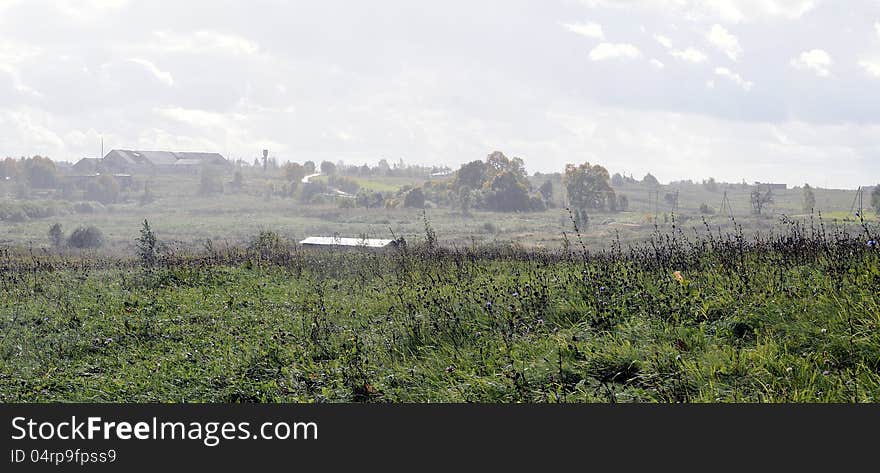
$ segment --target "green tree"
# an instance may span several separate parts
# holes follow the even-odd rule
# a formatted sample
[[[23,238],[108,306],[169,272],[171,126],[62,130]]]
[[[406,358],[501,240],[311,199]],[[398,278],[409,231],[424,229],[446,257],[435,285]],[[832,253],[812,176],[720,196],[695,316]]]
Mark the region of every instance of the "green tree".
[[[307,161],[302,164],[307,175],[315,174],[316,170],[316,166],[314,162],[312,161]]]
[[[655,187],[659,185],[659,181],[650,173],[647,173],[642,180],[642,183],[652,187]]]
[[[136,239],[138,255],[141,261],[142,266],[146,268],[150,268],[154,266],[157,260],[157,239],[146,218],[143,222],[140,232],[140,236]]]
[[[510,212],[527,211],[531,209],[531,204],[528,190],[522,179],[513,171],[502,171],[493,178],[489,187],[489,191],[486,196],[486,204],[492,210],[506,212]]]
[[[409,191],[406,195],[404,201],[404,207],[409,208],[418,208],[423,209],[425,206],[425,197],[424,193],[422,189],[417,187]]]
[[[577,209],[597,209],[602,210],[607,207],[611,207],[610,202],[614,201],[616,207],[616,196],[609,183],[610,179],[609,173],[604,167],[586,162],[578,166],[567,164],[563,180],[569,200],[571,206]]]
[[[547,180],[539,187],[538,191],[544,199],[546,201],[551,201],[553,196],[553,185],[551,181]]]
[[[0,161],[0,179],[15,179],[19,177],[20,173],[18,162],[14,159],[10,157],[6,157],[3,161]]]
[[[63,245],[64,241],[64,234],[62,226],[60,223],[56,223],[51,225],[48,232],[49,238],[51,242],[54,247],[59,247]]]
[[[335,174],[337,170],[337,166],[333,163],[329,161],[323,161],[320,166],[321,173],[328,175]]]
[[[472,189],[478,189],[482,188],[487,178],[487,166],[485,162],[477,160],[462,165],[456,174],[454,182],[454,187],[458,189],[465,187]]]
[[[762,215],[766,204],[774,202],[773,201],[772,191],[769,188],[766,193],[762,193],[759,188],[755,188],[750,195],[750,200],[752,207],[752,213],[756,215]]]
[[[86,200],[91,200],[100,202],[104,204],[114,203],[119,200],[121,189],[119,184],[113,176],[109,175],[102,175],[95,180],[87,184],[84,195]]]
[[[526,175],[523,161],[519,158],[507,158],[501,151],[495,151],[487,157],[486,162],[488,176],[486,177],[490,179],[502,173],[507,172],[511,173],[515,177],[524,179]]]
[[[23,161],[24,174],[32,188],[55,188],[59,180],[54,162],[50,159],[39,156],[35,156],[32,158]]]
[[[463,186],[459,188],[459,202],[461,211],[463,215],[470,215],[473,197],[471,188],[467,186]]]
[[[295,181],[300,182],[306,175],[306,171],[305,167],[298,163],[292,162],[287,162],[283,168],[286,181]]]
[[[813,211],[816,205],[816,200],[815,195],[811,186],[807,182],[803,188],[803,211],[809,213]]]

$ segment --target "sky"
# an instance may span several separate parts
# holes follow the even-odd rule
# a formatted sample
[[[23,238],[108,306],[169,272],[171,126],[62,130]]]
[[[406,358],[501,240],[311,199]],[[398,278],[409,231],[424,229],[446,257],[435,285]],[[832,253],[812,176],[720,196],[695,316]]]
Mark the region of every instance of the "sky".
[[[280,161],[327,160],[374,164],[380,159],[456,167],[497,150],[523,159],[529,172],[559,172],[568,163],[596,162],[615,172],[640,178],[650,171],[663,182],[679,179],[805,183],[821,187],[853,188],[880,182],[880,2],[864,0],[452,0],[433,2],[407,0],[339,1],[0,0],[0,156],[42,155],[68,161],[97,156],[113,148],[219,152],[232,159],[254,160],[265,148]]]

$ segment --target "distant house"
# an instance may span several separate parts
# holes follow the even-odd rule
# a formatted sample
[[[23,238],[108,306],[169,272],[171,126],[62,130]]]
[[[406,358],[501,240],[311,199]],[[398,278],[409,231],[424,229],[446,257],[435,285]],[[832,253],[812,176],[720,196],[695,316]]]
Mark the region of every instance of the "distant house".
[[[93,158],[84,158],[73,166],[75,173],[82,174],[101,172],[135,174],[162,174],[195,173],[203,166],[228,166],[229,162],[221,155],[217,153],[154,151],[127,150],[112,150],[101,159]]]
[[[767,183],[755,182],[754,185],[757,186],[764,187],[773,190],[787,190],[787,184],[781,183]]]
[[[351,238],[346,238],[335,236],[329,237],[309,237],[299,243],[304,246],[332,248],[357,248],[382,249],[391,247],[395,244],[395,240],[377,239]]]

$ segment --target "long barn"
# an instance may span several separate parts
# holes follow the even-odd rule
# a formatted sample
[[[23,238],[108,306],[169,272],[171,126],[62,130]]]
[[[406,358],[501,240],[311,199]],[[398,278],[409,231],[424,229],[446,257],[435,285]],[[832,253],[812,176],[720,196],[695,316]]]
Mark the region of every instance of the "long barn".
[[[352,248],[359,248],[382,249],[392,247],[395,240],[381,239],[349,238],[334,236],[329,237],[309,237],[301,241],[299,245],[314,247],[326,247],[331,248],[335,247]]]

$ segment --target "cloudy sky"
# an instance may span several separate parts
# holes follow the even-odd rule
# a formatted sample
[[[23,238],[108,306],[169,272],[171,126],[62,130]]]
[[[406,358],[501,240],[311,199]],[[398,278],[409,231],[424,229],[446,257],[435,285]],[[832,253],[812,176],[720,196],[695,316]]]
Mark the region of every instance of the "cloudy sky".
[[[204,150],[252,160],[265,147],[280,160],[324,159],[374,163],[381,158],[427,164],[457,165],[499,150],[524,159],[529,171],[559,171],[567,162],[599,162],[613,171],[641,176],[650,171],[663,181],[683,178],[787,182],[850,188],[880,182],[880,2],[864,0],[452,0],[429,2],[408,0],[340,1],[0,0],[0,155],[17,156],[39,154],[70,161],[100,154],[101,136],[106,148]]]

